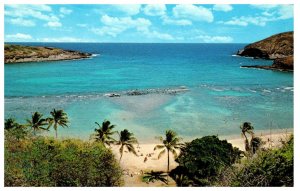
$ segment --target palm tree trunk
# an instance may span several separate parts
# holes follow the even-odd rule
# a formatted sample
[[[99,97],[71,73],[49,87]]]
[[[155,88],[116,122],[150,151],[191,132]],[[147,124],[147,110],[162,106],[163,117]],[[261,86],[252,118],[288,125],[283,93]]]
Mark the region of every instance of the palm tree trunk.
[[[167,173],[169,173],[169,149],[168,152],[168,162]]]
[[[120,164],[121,160],[123,153],[120,153],[120,156],[119,162]]]
[[[168,185],[168,181],[169,171],[169,149],[167,155],[168,153],[168,161],[167,174],[167,183]]]
[[[54,126],[56,139],[57,139],[57,124],[55,122]]]

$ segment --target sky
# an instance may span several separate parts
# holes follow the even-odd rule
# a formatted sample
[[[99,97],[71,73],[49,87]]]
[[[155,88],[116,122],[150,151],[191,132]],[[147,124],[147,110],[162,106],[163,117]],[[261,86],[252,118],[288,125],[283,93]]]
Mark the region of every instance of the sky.
[[[65,4],[53,4],[49,5],[35,4],[30,5],[10,4],[4,5],[4,37],[6,42],[113,42],[152,43],[248,43],[256,41],[281,32],[290,31],[294,31],[294,24],[293,5],[257,5],[253,4],[249,5],[235,4],[237,5],[187,4],[169,5],[158,4],[140,5],[136,4],[124,5],[103,5],[79,4],[75,5]]]

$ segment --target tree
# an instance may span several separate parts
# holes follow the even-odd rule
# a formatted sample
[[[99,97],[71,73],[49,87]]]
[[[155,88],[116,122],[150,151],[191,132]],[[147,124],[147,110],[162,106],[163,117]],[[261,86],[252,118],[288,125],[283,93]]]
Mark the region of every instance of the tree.
[[[255,157],[248,158],[237,168],[233,169],[233,173],[231,173],[231,179],[226,186],[250,187],[260,187],[264,186],[269,187],[292,187],[294,184],[294,139],[292,134],[287,141],[280,146],[276,148],[263,150],[257,153]]]
[[[25,126],[18,123],[12,118],[10,118],[5,120],[5,136],[11,136],[15,138],[19,141],[20,139],[24,139],[26,137],[27,133],[26,127]]]
[[[146,175],[142,178],[144,182],[147,182],[145,183],[149,184],[149,182],[153,182],[154,183],[156,181],[160,181],[166,184],[168,184],[167,178],[165,177],[169,176],[162,171],[154,171],[152,170],[151,172],[147,172],[145,173]]]
[[[5,120],[5,125],[4,123],[5,127],[5,130],[9,130],[14,128],[19,124],[14,120],[16,119],[10,118],[6,119]]]
[[[137,154],[133,145],[134,144],[138,143],[137,139],[135,138],[133,133],[131,133],[126,129],[125,129],[119,133],[119,142],[118,140],[117,145],[121,145],[121,146],[119,150],[120,154],[120,158],[119,161],[121,162],[122,157],[123,155],[124,147],[126,147],[128,151],[136,155],[138,155]]]
[[[162,136],[158,137],[158,139],[164,144],[158,145],[157,144],[154,148],[154,150],[160,149],[164,149],[159,153],[158,158],[159,159],[167,150],[168,162],[167,167],[167,171],[169,174],[169,166],[170,162],[169,158],[169,154],[171,151],[174,157],[174,158],[178,158],[177,157],[176,149],[179,149],[182,145],[183,144],[179,143],[181,139],[182,138],[177,137],[177,133],[171,130],[167,130],[165,136],[166,136],[164,140]]]
[[[246,133],[250,134],[252,137],[254,133],[253,132],[254,128],[251,124],[250,122],[244,122],[240,127],[241,131],[242,129],[242,134],[245,138],[245,151],[249,151],[250,149],[249,141],[247,136]]]
[[[170,177],[175,181],[177,186],[180,187],[184,187],[188,186],[193,183],[190,179],[189,181],[188,175],[187,177],[188,171],[185,167],[181,166],[179,166],[169,172]]]
[[[116,140],[111,137],[117,131],[112,131],[115,126],[116,125],[111,125],[110,121],[106,120],[102,123],[102,126],[97,122],[94,123],[98,125],[98,129],[93,130],[96,132],[96,141],[102,142],[102,143],[107,145],[109,146],[110,144],[115,142]]]
[[[50,112],[50,113],[52,117],[46,119],[46,121],[49,123],[48,130],[52,125],[55,131],[55,136],[57,139],[57,130],[58,126],[64,127],[68,127],[67,123],[69,122],[68,119],[67,114],[62,110],[58,110],[52,109],[54,110]]]
[[[255,137],[254,131],[254,127],[252,126],[250,122],[244,122],[240,127],[241,131],[242,129],[242,134],[245,138],[245,151],[249,154],[246,156],[251,156],[256,153],[259,148],[264,144],[261,138],[257,137]],[[250,134],[251,138],[249,143],[249,141],[247,135],[246,137],[246,132],[248,134]]]
[[[43,130],[47,130],[49,129],[42,127],[48,124],[46,120],[47,119],[41,118],[44,116],[38,112],[36,112],[32,115],[31,120],[28,119],[26,120],[27,122],[26,126],[31,127],[29,128],[33,129],[33,134],[36,135],[36,131]]]
[[[190,185],[195,186],[206,186],[212,184],[216,179],[221,172],[227,167],[233,164],[240,159],[241,155],[241,151],[232,147],[232,145],[225,140],[221,140],[216,136],[206,136],[199,139],[196,139],[191,142],[186,144],[181,150],[181,152],[176,161],[179,165],[175,169],[171,171],[170,175],[176,182],[178,186],[186,186]]]

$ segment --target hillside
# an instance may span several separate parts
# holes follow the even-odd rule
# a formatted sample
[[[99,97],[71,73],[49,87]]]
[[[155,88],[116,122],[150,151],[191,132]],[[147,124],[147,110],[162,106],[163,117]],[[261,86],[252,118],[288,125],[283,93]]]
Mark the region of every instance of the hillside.
[[[249,57],[268,59],[270,59],[274,60],[273,65],[271,66],[244,66],[242,67],[247,67],[267,69],[277,70],[292,71],[293,69],[293,61],[294,47],[294,43],[293,32],[283,32],[285,33],[280,33],[269,37],[260,41],[247,45],[243,50],[239,50],[237,54],[237,55]]]
[[[34,62],[49,61],[67,60],[76,59],[87,58],[91,56],[91,54],[87,53],[82,53],[77,51],[67,50],[63,50],[58,48],[48,47],[43,47],[27,46],[17,45],[5,44],[4,58],[4,62],[7,63]]]

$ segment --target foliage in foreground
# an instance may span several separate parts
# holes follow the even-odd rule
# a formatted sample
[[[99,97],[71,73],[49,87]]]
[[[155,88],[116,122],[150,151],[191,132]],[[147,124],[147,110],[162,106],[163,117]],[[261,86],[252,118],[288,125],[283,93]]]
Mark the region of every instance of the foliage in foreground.
[[[186,145],[181,151],[180,155],[176,160],[180,165],[170,172],[170,176],[175,180],[178,186],[205,186],[209,185],[216,180],[217,177],[222,171],[224,168],[233,164],[240,159],[241,152],[238,148],[233,148],[232,145],[225,140],[219,140],[217,136],[206,136],[199,139],[196,139]]]
[[[61,140],[56,140],[52,138],[36,137],[18,140],[14,138],[10,131],[5,131],[5,186],[118,186],[122,184],[122,172],[111,151],[105,148],[103,144],[95,142],[93,143],[73,139]]]
[[[283,145],[279,148],[274,149],[270,150],[262,150],[258,152],[256,156],[246,159],[240,166],[233,168],[226,169],[222,175],[222,179],[218,182],[223,184],[221,186],[242,186],[246,187],[253,186],[293,186],[294,172],[293,173],[294,161],[294,156],[293,152],[294,148],[294,140],[292,135],[287,142],[283,142]]]

